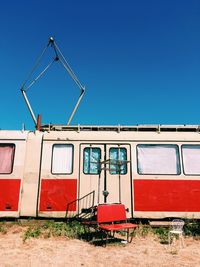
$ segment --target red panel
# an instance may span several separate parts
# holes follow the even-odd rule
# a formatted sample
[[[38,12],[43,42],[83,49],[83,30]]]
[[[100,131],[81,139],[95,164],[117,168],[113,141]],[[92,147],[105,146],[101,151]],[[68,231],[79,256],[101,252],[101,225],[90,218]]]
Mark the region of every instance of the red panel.
[[[182,212],[200,212],[200,181],[194,180],[149,180],[133,180],[134,190],[134,195],[135,211],[158,211],[175,212],[173,211]]]
[[[41,184],[40,201],[40,205],[39,210],[42,211],[76,211],[77,187],[77,179],[42,179]]]
[[[126,220],[126,215],[125,206],[122,204],[102,204],[97,207],[97,221],[98,223],[109,222],[117,221]]]
[[[0,179],[0,211],[18,211],[19,198],[20,192],[20,186],[21,180],[19,179]]]

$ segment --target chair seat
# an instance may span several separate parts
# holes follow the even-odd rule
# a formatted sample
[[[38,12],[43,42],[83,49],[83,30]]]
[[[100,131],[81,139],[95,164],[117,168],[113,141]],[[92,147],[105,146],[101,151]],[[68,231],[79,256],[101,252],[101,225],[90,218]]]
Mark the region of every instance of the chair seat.
[[[128,223],[122,223],[120,224],[103,224],[99,225],[99,229],[100,228],[107,231],[116,231],[124,229],[132,229],[137,227],[137,225],[136,224]]]
[[[121,223],[121,226],[126,229],[137,228],[138,225],[131,223]]]
[[[182,234],[184,232],[181,230],[170,230],[169,232],[173,234]]]
[[[120,230],[121,229],[121,225],[119,224],[102,224],[98,226],[100,227],[98,228],[108,231],[113,231]]]

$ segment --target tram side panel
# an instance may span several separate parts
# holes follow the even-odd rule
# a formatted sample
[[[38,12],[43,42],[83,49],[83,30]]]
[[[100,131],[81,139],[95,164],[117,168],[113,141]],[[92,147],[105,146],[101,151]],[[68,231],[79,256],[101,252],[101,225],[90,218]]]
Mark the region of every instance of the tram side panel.
[[[133,151],[134,159],[133,192],[134,211],[133,213],[134,217],[143,218],[161,218],[172,217],[195,218],[200,218],[200,209],[199,205],[200,199],[200,180],[199,176],[200,170],[198,162],[200,157],[200,146],[195,144],[166,143],[143,143],[134,145]],[[187,152],[186,152],[182,149],[187,149]],[[185,156],[182,154],[187,153]]]
[[[43,144],[41,169],[40,180],[38,208],[38,216],[45,217],[69,217],[75,215],[78,206],[77,199],[78,195],[77,191],[78,183],[77,185],[78,177],[78,166],[79,158],[78,146],[70,142],[62,141],[58,141],[44,140]]]
[[[26,145],[25,138],[26,140],[26,134],[22,134],[16,133],[16,137],[12,132],[12,136],[7,135],[7,137],[0,137],[0,217],[19,217],[20,204],[21,196],[21,188],[23,176],[23,170],[25,153]]]
[[[43,133],[39,132],[35,131],[37,132],[29,132],[27,139],[26,150],[25,158],[24,163],[24,171],[23,175],[22,192],[21,201],[20,216],[25,216],[36,217],[37,215],[38,190],[39,188],[39,179],[40,171],[41,157],[42,139]]]

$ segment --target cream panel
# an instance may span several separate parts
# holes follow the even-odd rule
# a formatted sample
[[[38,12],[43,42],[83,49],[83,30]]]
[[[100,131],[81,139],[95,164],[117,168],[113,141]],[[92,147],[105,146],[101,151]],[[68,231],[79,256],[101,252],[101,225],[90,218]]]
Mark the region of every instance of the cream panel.
[[[146,132],[124,131],[120,132],[112,131],[86,131],[88,130],[78,132],[70,130],[72,131],[52,131],[44,133],[44,140],[52,140],[69,141],[74,140],[86,142],[87,140],[94,141],[101,141],[105,143],[106,141],[115,142],[115,143],[120,140],[126,142],[131,141],[142,142],[142,140],[153,142],[161,141],[162,142],[170,141],[179,142],[189,142],[193,141],[200,142],[200,136],[199,132],[160,132],[162,133],[151,131],[153,132]]]
[[[49,211],[47,212],[39,212],[39,216],[45,218],[67,218],[65,217],[69,218],[73,218],[76,214],[76,212],[72,212],[72,211],[65,213],[67,212],[57,211]]]
[[[36,216],[36,211],[38,194],[39,176],[40,171],[41,149],[42,137],[42,133],[30,133],[27,140],[27,145],[25,159],[24,171],[23,178],[22,190],[21,205],[20,216]]]
[[[53,218],[62,218],[66,217],[66,212],[60,211],[39,211],[40,207],[40,203],[41,187],[42,180],[49,179],[51,179],[55,181],[61,179],[77,179],[77,191],[76,189],[77,197],[78,199],[78,190],[79,162],[79,143],[73,141],[59,140],[56,139],[54,140],[43,141],[43,145],[41,161],[41,171],[39,184],[38,197],[38,216],[40,217]],[[53,150],[53,146],[56,144],[65,144],[73,145],[73,154],[72,173],[68,174],[53,174],[52,171],[52,162],[53,156],[52,154]],[[77,213],[75,212],[71,211],[67,213],[67,217],[72,217]],[[75,205],[78,207],[78,204]]]
[[[11,211],[4,211],[0,212],[0,218],[6,218],[4,217],[11,218],[18,218],[19,216],[19,212]]]
[[[43,142],[43,151],[42,158],[41,173],[41,177],[42,179],[57,178],[63,178],[67,177],[67,179],[71,179],[69,178],[76,179],[74,178],[78,179],[79,163],[79,144],[74,142],[64,141],[60,141],[54,140],[56,141],[47,141]],[[72,174],[52,174],[52,157],[53,145],[55,144],[68,144],[73,145],[73,157],[72,170],[73,170]]]

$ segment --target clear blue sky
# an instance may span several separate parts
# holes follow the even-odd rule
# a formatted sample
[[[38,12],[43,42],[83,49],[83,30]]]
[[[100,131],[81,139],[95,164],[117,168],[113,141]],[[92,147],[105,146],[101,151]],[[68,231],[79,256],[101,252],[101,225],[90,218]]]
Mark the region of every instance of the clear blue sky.
[[[0,48],[0,93],[1,97],[0,114],[0,129],[20,129],[23,122],[27,129],[33,129],[33,123],[21,94],[20,87],[42,49],[46,45],[49,36],[53,35],[63,53],[80,80],[86,87],[86,94],[71,124],[104,124],[108,125],[159,124],[200,124],[200,0],[137,0],[116,1],[111,0],[91,1],[87,0],[59,1],[46,0],[24,1],[1,1],[0,6],[0,31],[1,35]],[[66,123],[73,106],[79,94],[79,90],[59,65],[55,65],[27,94],[36,114],[41,113],[43,123]]]

